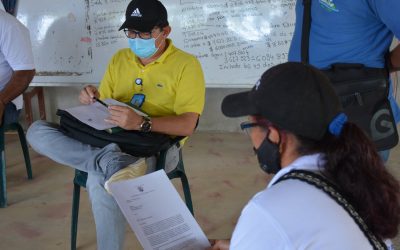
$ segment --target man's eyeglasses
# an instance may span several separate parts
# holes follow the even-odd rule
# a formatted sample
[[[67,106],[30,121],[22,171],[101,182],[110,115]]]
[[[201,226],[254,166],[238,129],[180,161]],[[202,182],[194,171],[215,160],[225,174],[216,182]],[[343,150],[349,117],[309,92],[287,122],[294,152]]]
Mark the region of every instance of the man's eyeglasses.
[[[146,32],[142,32],[129,29],[125,28],[123,30],[126,36],[131,39],[134,39],[138,37],[142,39],[151,39],[152,37],[152,32],[154,31]]]

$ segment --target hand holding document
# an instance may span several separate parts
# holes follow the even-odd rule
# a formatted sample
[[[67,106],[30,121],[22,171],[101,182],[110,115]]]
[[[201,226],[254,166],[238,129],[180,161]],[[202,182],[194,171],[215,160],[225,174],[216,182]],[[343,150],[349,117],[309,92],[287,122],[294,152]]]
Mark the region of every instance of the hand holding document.
[[[109,129],[115,127],[115,125],[107,122],[104,120],[109,117],[110,113],[105,105],[97,101],[92,104],[88,105],[83,105],[71,108],[64,109],[69,113],[82,122],[98,130],[104,130]],[[108,105],[115,105],[129,107],[133,109],[137,113],[142,116],[147,116],[146,114],[124,103],[117,101],[113,99],[106,99],[102,101]]]
[[[210,247],[209,241],[199,226],[163,170],[161,170],[133,179],[110,183],[110,190],[139,241],[145,250],[204,250]]]

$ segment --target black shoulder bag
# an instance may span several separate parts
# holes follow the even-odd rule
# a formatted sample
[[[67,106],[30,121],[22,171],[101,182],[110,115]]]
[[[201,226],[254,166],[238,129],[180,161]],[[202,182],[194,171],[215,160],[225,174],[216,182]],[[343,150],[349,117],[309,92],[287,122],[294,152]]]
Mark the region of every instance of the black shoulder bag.
[[[97,130],[83,123],[64,110],[57,110],[57,115],[60,116],[60,131],[66,135],[79,141],[96,147],[103,147],[111,143],[115,143],[120,147],[122,151],[137,157],[149,157],[155,155],[162,150],[166,149],[178,142],[185,137],[179,136],[172,138],[167,135],[153,132],[147,133],[136,131],[128,131],[126,130],[111,134],[103,130]]]
[[[390,149],[397,145],[398,141],[398,135],[396,125],[390,103],[388,99],[389,91],[389,71],[386,69],[366,67],[362,64],[334,63],[329,70],[322,70],[331,81],[336,92],[338,94],[345,112],[348,117],[350,122],[357,124],[370,138],[374,143],[379,151]],[[304,10],[301,46],[301,58],[303,63],[309,63],[309,40],[311,24],[311,0],[303,0]]]
[[[314,173],[310,171],[300,170],[293,170],[279,178],[273,185],[274,185],[285,180],[292,179],[301,180],[299,181],[305,182],[319,189],[324,192],[330,197],[338,203],[342,208],[348,212],[348,213],[359,227],[366,237],[372,246],[374,250],[386,250],[388,249],[385,243],[379,238],[374,235],[368,228],[364,221],[358,213],[350,203],[342,196],[337,188],[325,178],[318,174]]]

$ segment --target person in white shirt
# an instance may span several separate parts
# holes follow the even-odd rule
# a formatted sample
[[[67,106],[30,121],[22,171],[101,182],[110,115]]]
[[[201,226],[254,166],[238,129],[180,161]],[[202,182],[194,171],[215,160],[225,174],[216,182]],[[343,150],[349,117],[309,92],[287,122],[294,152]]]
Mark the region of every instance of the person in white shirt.
[[[398,232],[398,225],[400,221],[399,183],[387,171],[373,144],[357,125],[347,121],[339,100],[326,76],[313,66],[295,62],[290,62],[273,67],[266,71],[252,90],[226,96],[222,103],[222,112],[229,117],[249,116],[249,121],[241,124],[242,129],[248,131],[262,170],[275,175],[266,189],[255,195],[244,208],[230,240],[216,240],[211,249],[251,250],[266,249],[306,249],[310,250],[357,249],[377,249],[372,243],[379,245],[384,249],[390,247],[390,241],[384,240],[395,236]],[[287,174],[297,172],[311,173],[336,185],[340,194],[350,203],[366,225],[365,229],[361,228],[346,209],[325,192],[309,183],[296,179],[282,179]]]
[[[21,95],[29,85],[35,73],[35,69],[31,44],[29,33],[28,29],[13,16],[1,9],[0,10],[0,125],[6,124],[5,125],[18,121],[19,112],[22,107],[22,97]]]

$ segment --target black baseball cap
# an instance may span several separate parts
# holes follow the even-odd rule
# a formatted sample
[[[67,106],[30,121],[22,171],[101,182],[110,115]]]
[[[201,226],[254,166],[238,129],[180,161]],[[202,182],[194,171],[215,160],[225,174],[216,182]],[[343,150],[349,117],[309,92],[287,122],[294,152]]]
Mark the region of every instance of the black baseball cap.
[[[337,115],[343,111],[340,101],[333,88],[329,79],[320,71],[314,67],[307,64],[295,62],[289,62],[272,67],[262,74],[261,78],[251,90],[226,96],[222,103],[222,110],[223,114],[229,117],[237,117],[249,115],[258,115],[268,120],[279,127],[301,136],[312,139],[319,140],[325,135],[331,122]]]
[[[164,27],[168,25],[168,21],[167,10],[161,2],[157,0],[132,0],[127,7],[125,16],[126,20],[119,29],[120,30],[126,28],[131,28],[139,31],[146,32],[150,31],[156,26]]]

